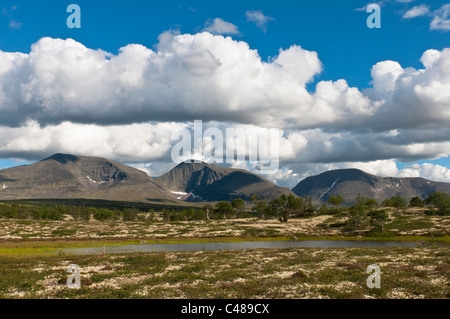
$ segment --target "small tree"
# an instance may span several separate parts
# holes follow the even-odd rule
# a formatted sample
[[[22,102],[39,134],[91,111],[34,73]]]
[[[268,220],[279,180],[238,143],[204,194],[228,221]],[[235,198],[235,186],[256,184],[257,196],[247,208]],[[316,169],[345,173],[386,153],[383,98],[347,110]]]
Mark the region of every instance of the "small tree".
[[[328,206],[324,203],[323,203],[320,208],[319,211],[320,214],[323,215],[329,214],[329,210]]]
[[[110,220],[111,220],[114,218],[114,214],[112,211],[105,209],[104,209],[99,208],[95,210],[93,214],[94,219],[101,221]]]
[[[152,221],[153,220],[155,219],[155,211],[154,209],[150,209],[148,212],[148,220]]]
[[[436,192],[432,194],[425,200],[425,205],[431,205],[437,208],[439,214],[442,215],[446,215],[450,214],[450,195],[445,193],[440,192]]]
[[[336,195],[338,196],[331,196],[328,200],[327,202],[332,205],[334,206],[334,213],[339,213],[341,210],[341,204],[346,200],[340,195]]]
[[[290,217],[303,215],[304,211],[303,199],[299,197],[298,198],[291,194],[287,195],[283,193],[279,198],[272,200],[269,204],[271,212],[277,217],[278,217],[281,222],[287,222]]]
[[[384,225],[388,220],[389,222],[388,214],[383,210],[379,210],[377,211],[373,211],[369,212],[368,216],[370,217],[370,224],[381,231],[382,233],[384,230]]]
[[[138,214],[138,210],[134,208],[127,208],[123,210],[121,216],[122,214],[122,220],[125,221],[132,221],[136,220]]]
[[[424,203],[422,199],[420,197],[416,196],[414,197],[412,197],[410,201],[409,207],[424,207]]]
[[[363,205],[354,205],[349,208],[349,217],[346,224],[352,229],[356,229],[360,228],[367,218],[367,206]]]
[[[312,198],[310,195],[309,197],[305,197],[303,200],[303,213],[306,214],[311,214],[315,213],[316,209],[314,205],[313,206]]]
[[[232,204],[226,201],[221,201],[215,204],[215,212],[223,216],[223,219],[227,219],[229,217],[227,216],[232,216],[234,212],[234,208],[233,208]]]
[[[364,201],[365,206],[366,206],[370,209],[374,208],[374,207],[378,206],[378,204],[376,200],[371,198],[365,198],[365,203]]]
[[[355,205],[357,206],[361,206],[365,205],[366,199],[358,193],[356,199],[356,201]]]
[[[340,195],[336,195],[338,196],[332,196],[328,199],[328,203],[329,203],[334,206],[338,207],[339,206],[344,202],[344,198]]]
[[[164,221],[170,221],[171,214],[170,210],[169,210],[165,208],[163,208],[162,211],[162,216]]]
[[[253,194],[254,195],[251,195],[249,199],[252,204],[254,205],[258,204],[257,203],[260,199],[261,198],[257,195]]]
[[[383,201],[382,205],[386,207],[403,208],[407,206],[407,203],[405,199],[400,195],[396,195],[389,199]]]
[[[202,206],[202,209],[205,213],[206,219],[209,220],[210,220],[210,213],[213,209],[213,205],[209,203],[207,203]]]
[[[252,210],[256,211],[260,218],[265,218],[268,214],[269,207],[266,200],[262,200],[257,202],[256,202],[255,206],[253,206]]]
[[[233,206],[234,212],[233,218],[234,218],[238,217],[240,213],[244,210],[245,205],[245,201],[243,199],[239,198],[235,199],[234,199],[231,204]]]

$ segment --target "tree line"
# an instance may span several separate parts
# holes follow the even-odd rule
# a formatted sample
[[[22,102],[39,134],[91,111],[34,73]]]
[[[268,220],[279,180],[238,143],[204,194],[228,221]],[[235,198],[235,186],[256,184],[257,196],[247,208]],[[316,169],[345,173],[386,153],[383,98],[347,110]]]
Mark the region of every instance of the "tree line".
[[[345,199],[339,195],[330,197],[321,207],[314,206],[311,197],[298,197],[292,194],[283,194],[277,198],[271,200],[261,199],[256,195],[252,195],[247,202],[240,198],[229,201],[221,201],[214,204],[206,202],[201,208],[177,209],[163,209],[159,212],[164,221],[182,221],[243,218],[256,217],[264,219],[269,218],[275,218],[284,223],[290,219],[310,216],[315,214],[330,215],[346,212],[349,217],[347,225],[350,228],[359,228],[363,222],[369,220],[372,225],[382,230],[384,224],[387,220],[387,213],[379,207],[390,207],[403,210],[407,207],[428,207],[424,214],[450,216],[450,195],[442,192],[436,192],[431,194],[424,200],[417,196],[413,197],[408,203],[402,196],[398,195],[384,201],[379,206],[375,199],[362,197],[358,195],[355,204],[349,207],[344,207]],[[100,221],[112,221],[116,220],[129,221],[150,221],[155,219],[156,213],[154,209],[142,211],[136,208],[127,208],[117,209],[79,206],[57,205],[42,205],[24,204],[16,202],[2,202],[0,206],[0,218],[13,219],[56,220],[61,220],[70,215],[75,220],[81,220],[88,221],[92,219]]]
[[[112,220],[121,220],[126,221],[145,220],[149,217],[155,214],[154,210],[148,210],[146,216],[142,216],[142,211],[135,208],[113,209],[93,207],[58,205],[44,205],[24,204],[16,202],[0,203],[0,218],[9,219],[22,219],[45,220],[63,220],[67,216],[71,216],[73,220],[86,221],[93,219],[101,221]]]
[[[291,194],[287,195],[283,194],[275,199],[269,201],[260,199],[257,195],[253,195],[250,197],[250,201],[253,205],[251,212],[245,212],[245,206],[246,202],[242,199],[238,198],[230,202],[226,201],[221,201],[213,205],[211,203],[207,203],[201,208],[205,213],[205,217],[207,220],[212,219],[231,219],[241,217],[250,217],[271,218],[276,217],[282,222],[287,222],[289,218],[309,215],[314,213],[315,209],[310,198],[305,198],[297,197]]]
[[[363,224],[368,222],[376,230],[383,232],[385,223],[389,221],[389,216],[384,207],[390,207],[399,210],[416,207],[421,208],[427,206],[428,208],[424,213],[430,215],[450,216],[450,195],[442,192],[436,192],[431,194],[424,200],[417,196],[412,197],[408,205],[407,201],[400,195],[396,195],[383,201],[380,209],[376,200],[369,198],[365,198],[358,194],[355,205],[343,209],[342,204],[345,200],[341,195],[333,196],[328,199],[328,203],[332,205],[329,207],[324,203],[319,211],[321,214],[336,214],[344,211],[348,211],[348,217],[345,226],[348,230],[353,230],[361,228]]]

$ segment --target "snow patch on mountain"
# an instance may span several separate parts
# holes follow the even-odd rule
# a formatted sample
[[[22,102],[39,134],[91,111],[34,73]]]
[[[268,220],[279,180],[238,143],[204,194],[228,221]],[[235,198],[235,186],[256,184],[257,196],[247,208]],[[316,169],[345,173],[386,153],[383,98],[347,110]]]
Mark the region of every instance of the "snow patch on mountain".
[[[326,191],[321,195],[320,199],[324,197],[325,195],[326,194],[331,191],[334,186],[335,186],[339,179],[338,177],[332,184],[327,191]]]
[[[170,192],[176,195],[188,195],[188,193],[179,191],[172,191]]]
[[[88,176],[86,176],[89,181],[93,183],[95,183],[102,184],[108,182],[106,181],[102,181],[98,182],[94,180]]]
[[[190,194],[194,199],[198,198],[200,201],[205,202],[205,200],[199,196],[195,195],[194,193],[190,193]]]
[[[184,196],[188,195],[188,193],[179,191],[171,191],[172,194],[177,195],[182,195],[180,196],[175,197],[178,199],[182,199]]]
[[[334,187],[337,182],[338,182],[339,178],[337,178],[331,186],[328,191],[329,191]]]

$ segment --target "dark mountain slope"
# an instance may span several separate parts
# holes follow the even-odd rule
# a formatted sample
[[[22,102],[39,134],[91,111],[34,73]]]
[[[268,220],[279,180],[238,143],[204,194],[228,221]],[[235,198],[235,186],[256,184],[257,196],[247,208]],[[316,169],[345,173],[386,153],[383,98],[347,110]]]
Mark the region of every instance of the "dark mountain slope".
[[[262,177],[244,170],[221,167],[215,165],[203,163],[182,163],[164,175],[156,179],[158,183],[168,188],[178,198],[191,201],[210,201],[231,200],[235,198],[241,198],[248,200],[251,195],[256,194],[261,198],[270,199],[277,197],[284,193],[292,193],[289,189],[280,187]]]
[[[298,196],[312,196],[314,202],[326,202],[331,196],[340,195],[345,198],[347,204],[354,203],[357,194],[375,199],[380,203],[384,200],[396,195],[400,195],[408,200],[414,196],[419,196],[423,198],[436,191],[440,191],[450,193],[450,184],[430,181],[422,178],[392,178],[394,177],[383,178],[369,174],[357,169],[343,169],[325,172],[315,176],[307,177],[291,190]]]

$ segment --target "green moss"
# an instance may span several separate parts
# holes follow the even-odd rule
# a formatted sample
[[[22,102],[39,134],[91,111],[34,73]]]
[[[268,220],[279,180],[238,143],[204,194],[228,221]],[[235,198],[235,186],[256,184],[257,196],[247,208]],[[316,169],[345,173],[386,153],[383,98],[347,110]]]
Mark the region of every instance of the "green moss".
[[[388,231],[393,229],[401,231],[407,231],[423,229],[427,229],[435,227],[435,223],[428,218],[412,218],[408,216],[397,216],[392,222],[385,225],[385,229]]]

